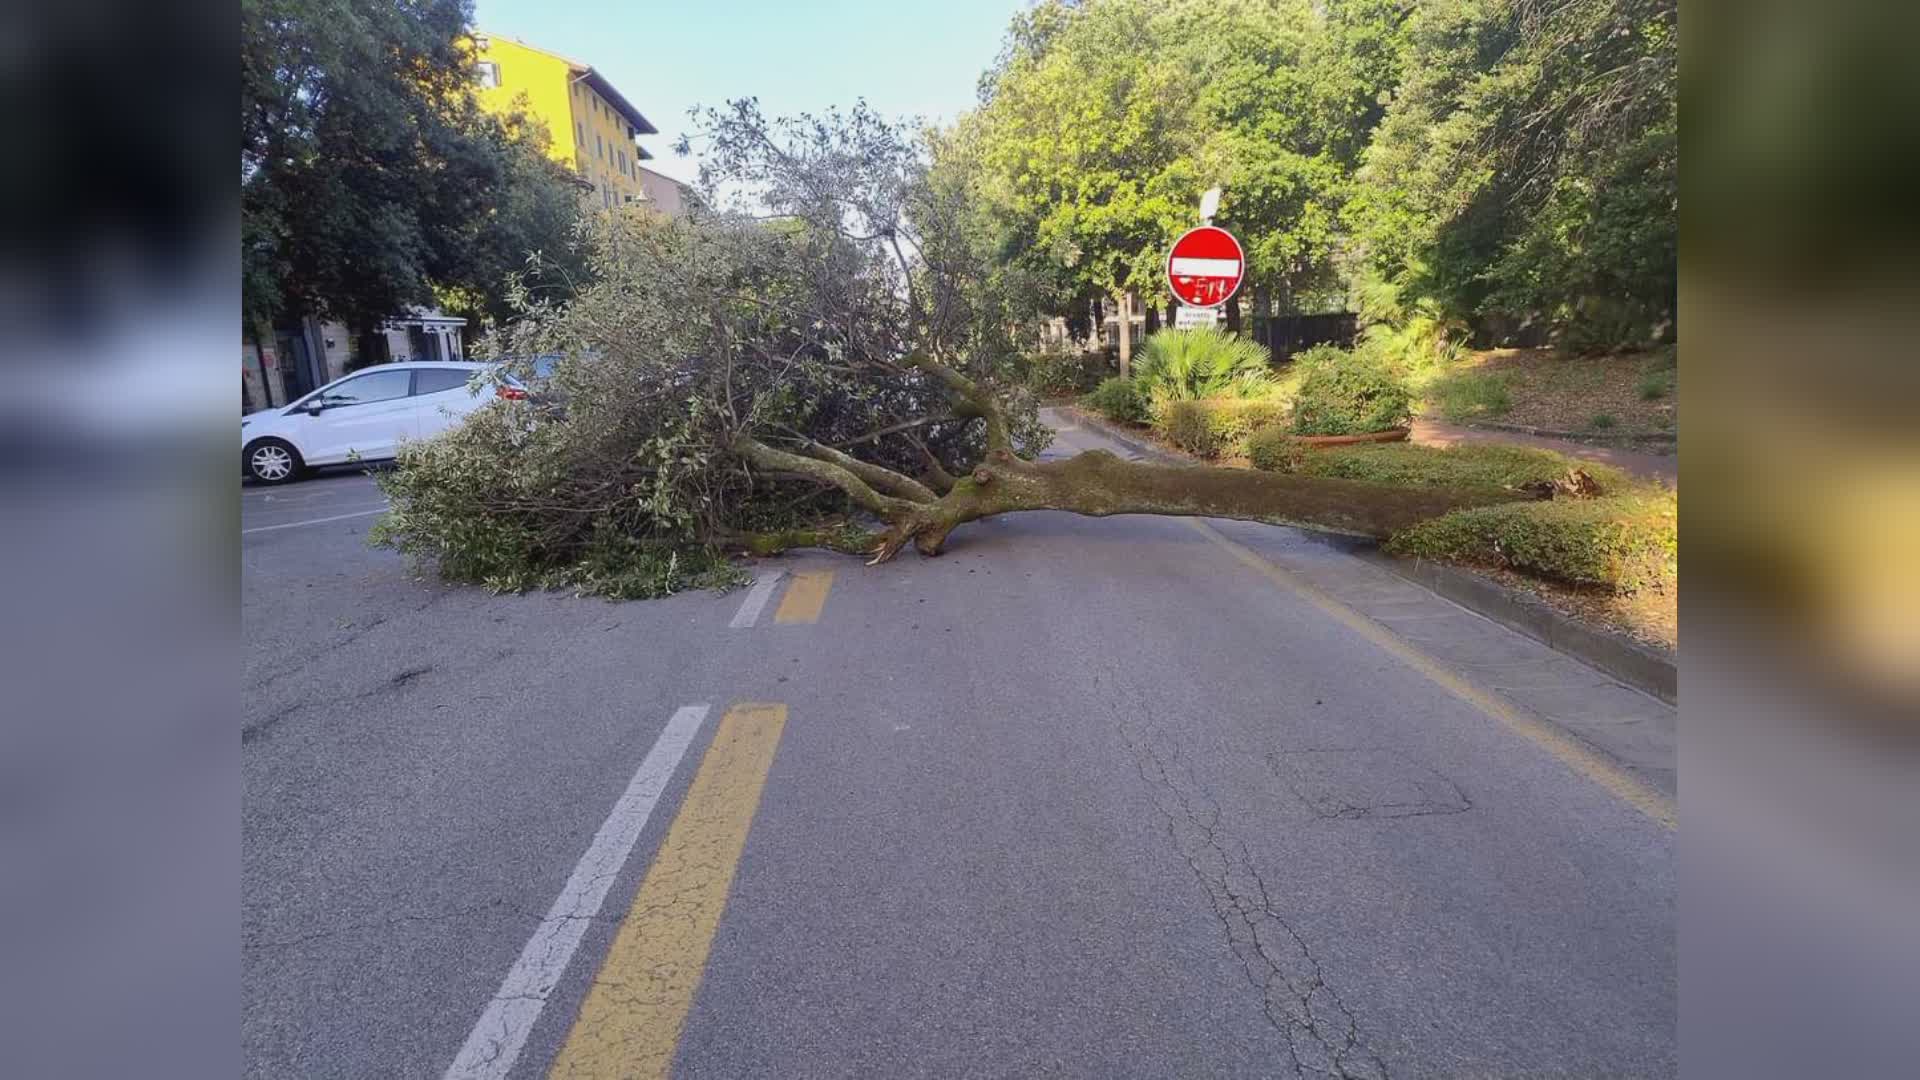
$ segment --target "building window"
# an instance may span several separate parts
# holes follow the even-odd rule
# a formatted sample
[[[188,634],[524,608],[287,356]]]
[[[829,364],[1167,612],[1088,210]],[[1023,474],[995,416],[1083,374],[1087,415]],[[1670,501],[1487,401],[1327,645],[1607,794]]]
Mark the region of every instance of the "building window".
[[[576,130],[577,142],[584,148],[584,127],[583,122],[576,120]]]
[[[481,61],[475,65],[476,82],[483,88],[496,88],[500,86],[500,75],[499,66],[496,62],[488,61]]]
[[[604,144],[602,137],[596,132],[596,152],[599,157],[605,159]]]

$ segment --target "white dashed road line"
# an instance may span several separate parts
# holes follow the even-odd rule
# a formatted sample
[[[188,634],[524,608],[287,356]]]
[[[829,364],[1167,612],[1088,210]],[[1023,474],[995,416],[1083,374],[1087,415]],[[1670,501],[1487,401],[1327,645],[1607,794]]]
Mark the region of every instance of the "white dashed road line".
[[[740,607],[729,625],[735,629],[752,627],[760,616],[774,592],[778,583],[784,572],[780,570],[773,570],[757,578],[755,583],[748,591]]]
[[[542,919],[444,1076],[446,1080],[501,1080],[509,1075],[554,986],[559,982],[583,937],[629,857],[654,808],[709,711],[708,704],[692,704],[678,710],[665,727],[573,871],[547,915]]]

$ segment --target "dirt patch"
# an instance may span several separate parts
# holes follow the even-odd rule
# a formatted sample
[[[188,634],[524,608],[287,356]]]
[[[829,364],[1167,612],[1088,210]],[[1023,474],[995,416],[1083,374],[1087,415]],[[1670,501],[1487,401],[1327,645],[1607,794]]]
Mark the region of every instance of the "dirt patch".
[[[1561,613],[1587,625],[1622,632],[1641,643],[1677,651],[1677,589],[1658,590],[1648,589],[1629,595],[1615,595],[1604,591],[1579,589],[1527,576],[1502,568],[1475,566],[1474,570],[1511,588],[1527,592]]]
[[[1456,422],[1491,421],[1596,437],[1678,433],[1676,349],[1667,347],[1656,350],[1586,357],[1568,356],[1546,349],[1499,349],[1475,353],[1429,380],[1423,390],[1423,412]]]

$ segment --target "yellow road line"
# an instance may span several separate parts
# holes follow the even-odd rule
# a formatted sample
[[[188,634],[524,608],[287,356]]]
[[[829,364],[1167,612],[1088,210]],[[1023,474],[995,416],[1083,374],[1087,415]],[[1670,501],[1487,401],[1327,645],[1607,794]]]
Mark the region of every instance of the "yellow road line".
[[[834,578],[834,571],[810,571],[795,573],[775,614],[775,623],[797,623],[808,624],[816,622],[820,617]]]
[[[1378,623],[1295,574],[1268,561],[1254,551],[1226,537],[1204,521],[1189,518],[1189,525],[1270,581],[1297,594],[1452,694],[1550,753],[1554,757],[1669,830],[1677,828],[1677,810],[1672,798],[1649,786],[1605,756],[1594,751],[1567,734],[1478,687]]]
[[[681,1032],[699,983],[786,719],[785,704],[742,704],[732,707],[722,719],[682,806],[621,925],[549,1074],[556,1077],[667,1077],[671,1068]]]

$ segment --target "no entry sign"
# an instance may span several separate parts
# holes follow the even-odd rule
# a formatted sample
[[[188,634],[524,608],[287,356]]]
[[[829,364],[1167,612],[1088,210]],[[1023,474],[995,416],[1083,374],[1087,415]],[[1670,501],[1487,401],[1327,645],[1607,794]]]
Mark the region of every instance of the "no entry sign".
[[[1232,296],[1244,277],[1245,263],[1243,251],[1237,240],[1225,230],[1210,225],[1190,230],[1176,241],[1169,254],[1167,274],[1170,287],[1179,300],[1190,306],[1208,308],[1222,305]]]

